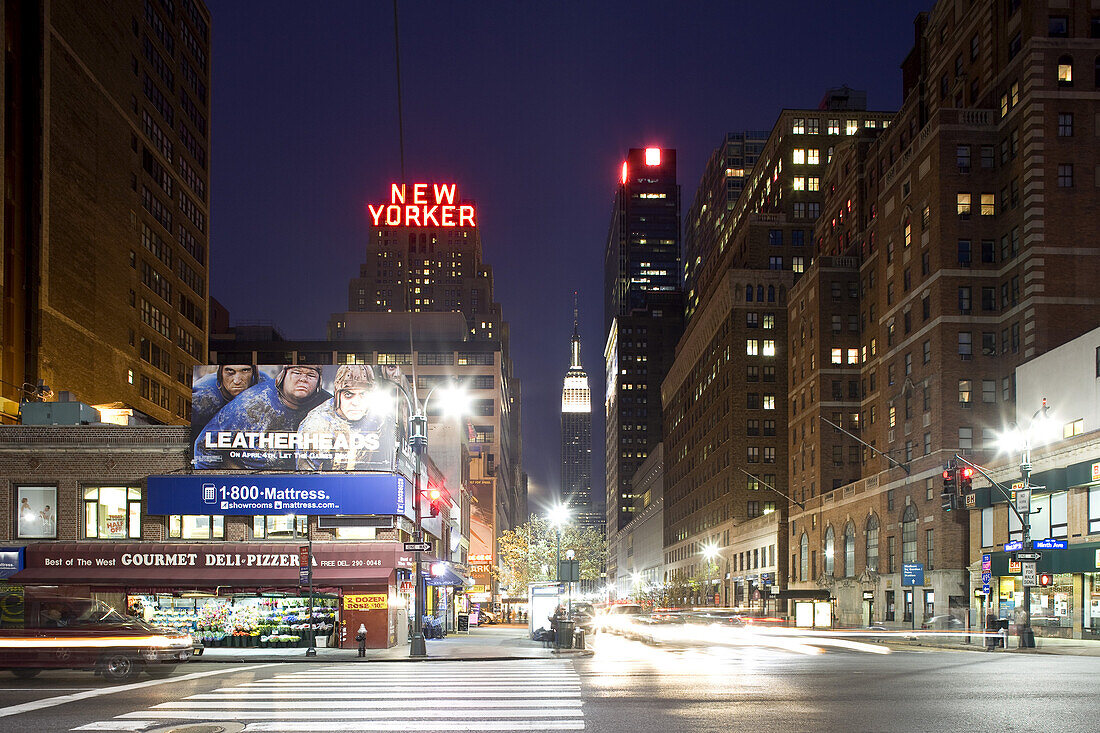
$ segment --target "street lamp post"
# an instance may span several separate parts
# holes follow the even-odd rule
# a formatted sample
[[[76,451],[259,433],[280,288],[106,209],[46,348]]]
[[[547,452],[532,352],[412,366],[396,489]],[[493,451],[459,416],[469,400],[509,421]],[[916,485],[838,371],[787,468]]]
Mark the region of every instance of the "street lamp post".
[[[401,390],[412,414],[409,421],[409,441],[416,458],[414,477],[415,532],[414,541],[421,542],[423,538],[420,483],[422,468],[422,458],[428,442],[426,409],[430,398],[440,384],[436,384],[428,393],[422,403],[417,403],[414,396],[413,401]],[[415,554],[414,599],[414,616],[413,631],[410,641],[410,657],[422,657],[427,655],[425,639],[423,633],[423,617],[425,613],[425,589],[422,576],[421,553],[418,549]]]
[[[1017,424],[1014,435],[1017,441],[1022,441],[1022,452],[1020,466],[1022,481],[1021,493],[1026,497],[1026,503],[1023,507],[1010,503],[1010,508],[1020,520],[1022,537],[1021,546],[1026,551],[1030,551],[1033,547],[1030,531],[1030,493],[1031,489],[1030,478],[1032,472],[1031,451],[1033,440],[1032,434],[1037,428],[1042,429],[1048,423],[1047,414],[1050,409],[1044,397],[1041,406],[1032,416],[1026,430],[1020,430]],[[1034,647],[1033,634],[1031,627],[1030,585],[1023,581],[1024,624],[1020,634],[1021,646]],[[1011,502],[1015,497],[1008,496],[1002,487],[1001,490]]]
[[[713,543],[709,543],[703,546],[702,551],[707,563],[707,568],[706,581],[708,585],[706,592],[708,597],[707,599],[708,605],[712,597],[713,586],[710,581],[714,566],[714,560],[719,554],[717,546]],[[718,606],[717,602],[715,602],[714,606]]]
[[[555,529],[556,546],[555,557],[555,579],[559,586],[559,593],[560,595],[561,572],[560,554],[561,550],[561,527],[569,521],[569,510],[567,505],[559,503],[552,508],[548,515],[548,519]]]

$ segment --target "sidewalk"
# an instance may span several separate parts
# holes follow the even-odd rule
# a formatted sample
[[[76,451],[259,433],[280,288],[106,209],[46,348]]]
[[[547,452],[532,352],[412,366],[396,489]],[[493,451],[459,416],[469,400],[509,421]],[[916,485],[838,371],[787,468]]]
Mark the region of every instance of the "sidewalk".
[[[543,643],[530,640],[526,626],[512,625],[473,627],[468,634],[450,634],[444,639],[426,640],[427,657],[410,657],[408,643],[385,649],[367,649],[365,658],[359,658],[357,649],[318,648],[316,657],[305,657],[305,648],[277,649],[248,649],[219,647],[207,648],[201,656],[195,657],[192,661],[210,663],[333,662],[456,661],[526,659],[550,659],[592,654],[582,650],[556,650],[544,647]]]
[[[1036,648],[1018,648],[1018,636],[1008,635],[1008,649],[994,648],[993,653],[1050,654],[1077,656],[1091,656],[1100,657],[1100,641],[1043,637],[1035,636]],[[986,651],[985,640],[974,638],[971,644],[965,643],[965,636],[961,636],[956,640],[924,636],[918,631],[911,639],[893,638],[888,643],[902,648],[919,646],[975,651]]]

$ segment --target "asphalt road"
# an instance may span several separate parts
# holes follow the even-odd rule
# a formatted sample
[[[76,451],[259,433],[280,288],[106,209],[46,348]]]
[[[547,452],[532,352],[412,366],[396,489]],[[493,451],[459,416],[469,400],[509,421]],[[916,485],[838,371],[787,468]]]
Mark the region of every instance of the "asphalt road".
[[[49,671],[30,681],[0,676],[0,729],[17,731],[122,730],[148,731],[229,720],[245,725],[244,731],[402,730],[583,730],[604,733],[767,731],[1096,731],[1096,691],[1100,689],[1100,658],[902,648],[887,654],[840,648],[814,654],[767,647],[654,646],[600,634],[593,656],[566,660],[525,660],[494,662],[218,664],[191,662],[165,681],[144,679],[130,685],[108,685],[86,672]]]

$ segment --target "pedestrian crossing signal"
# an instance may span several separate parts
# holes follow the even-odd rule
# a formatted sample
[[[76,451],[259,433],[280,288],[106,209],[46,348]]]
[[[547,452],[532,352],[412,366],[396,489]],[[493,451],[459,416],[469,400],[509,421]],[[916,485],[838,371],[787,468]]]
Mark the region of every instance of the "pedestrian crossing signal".
[[[1042,573],[1038,575],[1038,582],[1039,586],[1051,586],[1053,582],[1053,575],[1049,573]]]

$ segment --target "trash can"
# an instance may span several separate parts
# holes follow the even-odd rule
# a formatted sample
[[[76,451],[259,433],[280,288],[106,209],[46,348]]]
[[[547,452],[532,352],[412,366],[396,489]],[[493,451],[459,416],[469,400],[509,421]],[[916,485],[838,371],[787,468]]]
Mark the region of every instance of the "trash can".
[[[557,622],[556,641],[558,648],[567,649],[572,648],[572,643],[575,626],[573,621],[560,620]]]
[[[574,649],[582,650],[585,649],[585,630],[579,626],[574,632],[573,645]]]
[[[1033,629],[1028,626],[1020,626],[1018,630],[1019,641],[1018,648],[1035,648],[1036,646],[1035,638]]]

